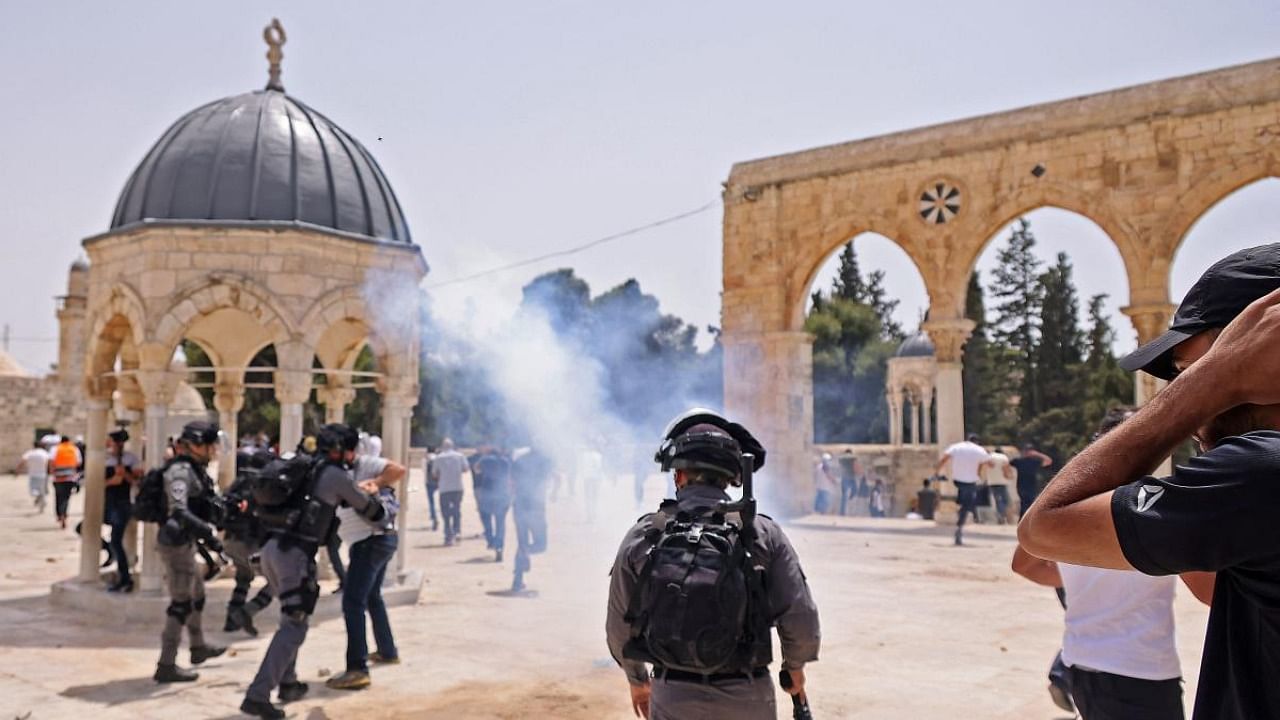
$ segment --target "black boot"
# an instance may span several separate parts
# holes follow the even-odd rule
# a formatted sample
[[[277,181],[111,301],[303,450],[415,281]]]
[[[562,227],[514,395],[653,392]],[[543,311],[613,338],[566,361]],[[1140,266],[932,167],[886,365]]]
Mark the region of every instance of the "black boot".
[[[234,621],[237,630],[242,629],[252,637],[258,637],[258,632],[252,618],[252,614],[248,610],[246,606],[242,605],[228,608],[228,626]]]
[[[279,687],[278,694],[278,698],[281,703],[285,704],[299,700],[307,694],[309,687],[307,683],[301,682],[296,682],[292,683],[282,683]]]
[[[281,709],[275,706],[268,701],[260,701],[245,699],[240,706],[240,711],[245,714],[269,720],[281,720],[287,716]]]
[[[198,673],[194,671],[181,668],[175,665],[158,664],[155,672],[153,676],[154,680],[158,683],[192,682],[198,679]]]
[[[225,652],[227,648],[218,646],[207,645],[192,647],[190,651],[191,657],[191,664],[198,665],[209,659],[220,656]]]
[[[239,616],[238,612],[243,609],[243,605],[229,605],[227,609],[226,619],[224,624],[223,631],[228,633],[238,631],[242,629],[242,624],[238,621]]]

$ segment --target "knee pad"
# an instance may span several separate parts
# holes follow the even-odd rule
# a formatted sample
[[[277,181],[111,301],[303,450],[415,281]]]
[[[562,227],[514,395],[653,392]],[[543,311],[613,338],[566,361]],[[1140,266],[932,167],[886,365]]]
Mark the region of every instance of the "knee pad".
[[[295,609],[285,613],[285,617],[295,622],[305,624],[308,620],[310,613],[300,609]]]
[[[174,618],[184,624],[193,610],[193,602],[189,601],[171,601],[166,610],[166,615]]]
[[[196,613],[202,612],[205,606],[206,602],[206,598],[202,597],[193,601],[192,605]]]

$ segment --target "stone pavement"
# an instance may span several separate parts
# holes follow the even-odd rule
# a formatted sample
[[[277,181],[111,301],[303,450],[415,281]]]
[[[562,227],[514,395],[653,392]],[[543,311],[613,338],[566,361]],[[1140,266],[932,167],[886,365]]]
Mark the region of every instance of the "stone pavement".
[[[427,530],[422,490],[414,495],[409,532],[410,564],[427,575],[420,603],[390,610],[403,665],[375,669],[372,689],[347,694],[323,688],[323,675],[343,670],[344,630],[339,619],[314,624],[299,659],[300,676],[313,684],[311,697],[290,707],[291,716],[309,720],[394,718],[612,720],[632,717],[624,679],[607,655],[602,631],[607,568],[625,527],[636,517],[627,480],[621,480],[601,494],[602,507],[593,523],[587,522],[580,495],[551,504],[551,547],[546,555],[534,557],[529,596],[509,597],[511,558],[499,566],[474,535],[480,524],[472,506],[464,507],[463,528],[468,538],[458,547],[442,548],[440,533]],[[1007,570],[1014,542],[1012,527],[973,526],[968,547],[952,548],[949,529],[918,521],[807,517],[785,526],[804,562],[823,616],[823,659],[808,668],[812,705],[817,718],[1049,720],[1066,716],[1047,699],[1044,674],[1060,640],[1062,614],[1051,591],[1025,583]],[[76,535],[56,529],[50,514],[36,516],[25,496],[25,478],[0,478],[0,720],[232,718],[269,639],[222,635],[222,607],[205,610],[212,639],[231,643],[232,652],[203,666],[199,683],[159,687],[150,680],[158,648],[158,628],[126,627],[111,617],[77,617],[49,606],[49,584],[76,573]],[[1181,590],[1176,608],[1188,703],[1192,699],[1207,611]],[[648,483],[653,505],[661,495],[662,484],[656,476]]]

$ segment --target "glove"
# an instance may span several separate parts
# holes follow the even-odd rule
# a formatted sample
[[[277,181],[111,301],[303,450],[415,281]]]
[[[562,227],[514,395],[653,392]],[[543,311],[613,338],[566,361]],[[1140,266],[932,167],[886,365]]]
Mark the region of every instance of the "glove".
[[[215,536],[211,536],[204,541],[205,546],[213,552],[216,553],[222,553],[224,549],[223,543]]]

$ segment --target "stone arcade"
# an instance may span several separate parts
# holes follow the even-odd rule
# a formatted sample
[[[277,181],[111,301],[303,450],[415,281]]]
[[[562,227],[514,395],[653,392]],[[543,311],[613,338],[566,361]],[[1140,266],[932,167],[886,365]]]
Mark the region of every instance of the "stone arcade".
[[[915,263],[929,292],[930,318],[924,325],[936,348],[936,441],[944,446],[963,437],[961,353],[973,324],[963,316],[966,283],[980,253],[996,232],[1021,214],[1049,205],[1090,218],[1110,236],[1124,261],[1130,294],[1125,312],[1132,320],[1141,343],[1152,339],[1167,326],[1172,310],[1168,279],[1173,258],[1190,227],[1214,204],[1240,187],[1280,172],[1280,59],[1266,61],[869,139],[736,164],[724,186],[723,311],[726,410],[753,423],[770,449],[774,471],[796,487],[794,511],[809,494],[813,445],[812,338],[803,331],[805,301],[814,276],[833,250],[861,232],[876,232],[896,242]],[[1139,402],[1158,389],[1152,380],[1139,378]]]

